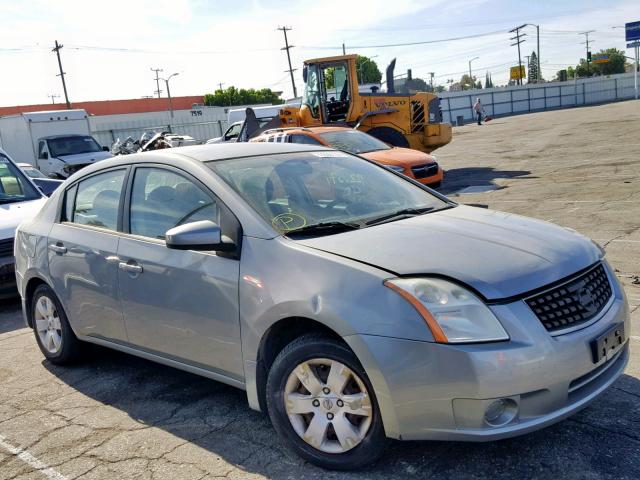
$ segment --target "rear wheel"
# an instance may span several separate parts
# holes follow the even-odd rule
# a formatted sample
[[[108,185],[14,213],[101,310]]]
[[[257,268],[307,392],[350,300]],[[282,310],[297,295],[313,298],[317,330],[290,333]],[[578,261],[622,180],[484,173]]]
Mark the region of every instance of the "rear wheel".
[[[48,285],[43,284],[37,287],[32,298],[30,314],[36,340],[40,349],[46,358],[53,363],[58,364],[70,363],[78,359],[80,355],[80,343],[69,325],[66,315],[56,295]]]
[[[340,470],[354,469],[369,465],[381,455],[387,442],[373,388],[354,354],[346,346],[335,340],[325,337],[310,335],[301,337],[290,344],[278,355],[269,373],[267,385],[267,407],[274,427],[290,448],[308,461],[324,468]]]

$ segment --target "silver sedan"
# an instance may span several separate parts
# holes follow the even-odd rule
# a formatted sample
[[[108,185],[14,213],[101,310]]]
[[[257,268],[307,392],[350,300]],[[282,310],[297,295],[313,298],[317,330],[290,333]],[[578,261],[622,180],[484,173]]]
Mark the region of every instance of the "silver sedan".
[[[356,156],[315,146],[276,144],[233,144],[188,147],[117,157],[86,168],[69,178],[52,196],[36,218],[20,226],[16,240],[16,271],[25,319],[46,359],[62,365],[81,359],[84,342],[102,345],[221,381],[245,390],[250,407],[267,412],[284,443],[309,461],[330,469],[351,469],[368,465],[382,454],[386,438],[484,441],[519,435],[559,421],[591,402],[618,378],[628,359],[629,314],[625,296],[600,247],[580,234],[549,223],[485,209],[462,206],[401,175]]]

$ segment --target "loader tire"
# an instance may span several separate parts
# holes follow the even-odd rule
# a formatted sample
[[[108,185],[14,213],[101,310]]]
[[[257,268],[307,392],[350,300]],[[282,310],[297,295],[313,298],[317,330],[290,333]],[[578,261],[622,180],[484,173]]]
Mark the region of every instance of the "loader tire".
[[[392,146],[396,147],[409,148],[410,146],[408,141],[404,135],[401,132],[390,127],[375,127],[365,132],[384,142]]]

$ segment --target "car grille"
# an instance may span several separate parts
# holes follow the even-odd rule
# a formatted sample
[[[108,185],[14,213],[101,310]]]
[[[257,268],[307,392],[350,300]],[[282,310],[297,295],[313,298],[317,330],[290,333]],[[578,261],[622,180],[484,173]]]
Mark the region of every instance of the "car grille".
[[[597,316],[608,302],[612,295],[612,289],[602,263],[569,281],[535,296],[525,299],[526,303],[530,307],[547,330],[551,332],[573,327],[587,322]]]
[[[417,166],[413,166],[411,169],[413,174],[416,179],[420,179],[425,178],[436,175],[438,172],[438,164],[434,162],[435,163],[431,163]]]
[[[14,248],[14,240],[15,239],[11,238],[10,239],[0,240],[0,257],[7,257],[11,256],[11,258],[14,254],[13,250]]]

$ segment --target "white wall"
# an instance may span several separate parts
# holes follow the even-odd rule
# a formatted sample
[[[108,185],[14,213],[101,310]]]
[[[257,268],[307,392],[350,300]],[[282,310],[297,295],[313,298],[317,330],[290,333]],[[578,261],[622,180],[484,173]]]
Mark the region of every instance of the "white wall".
[[[601,103],[634,98],[635,94],[633,72],[602,77],[594,77],[563,82],[552,82],[537,84],[527,84],[520,86],[453,92],[442,92],[438,94],[441,99],[441,105],[444,121],[455,124],[458,116],[462,116],[466,122],[473,119],[472,107],[478,97],[484,107],[486,114],[493,116],[501,116],[561,108],[569,108],[584,105]]]

